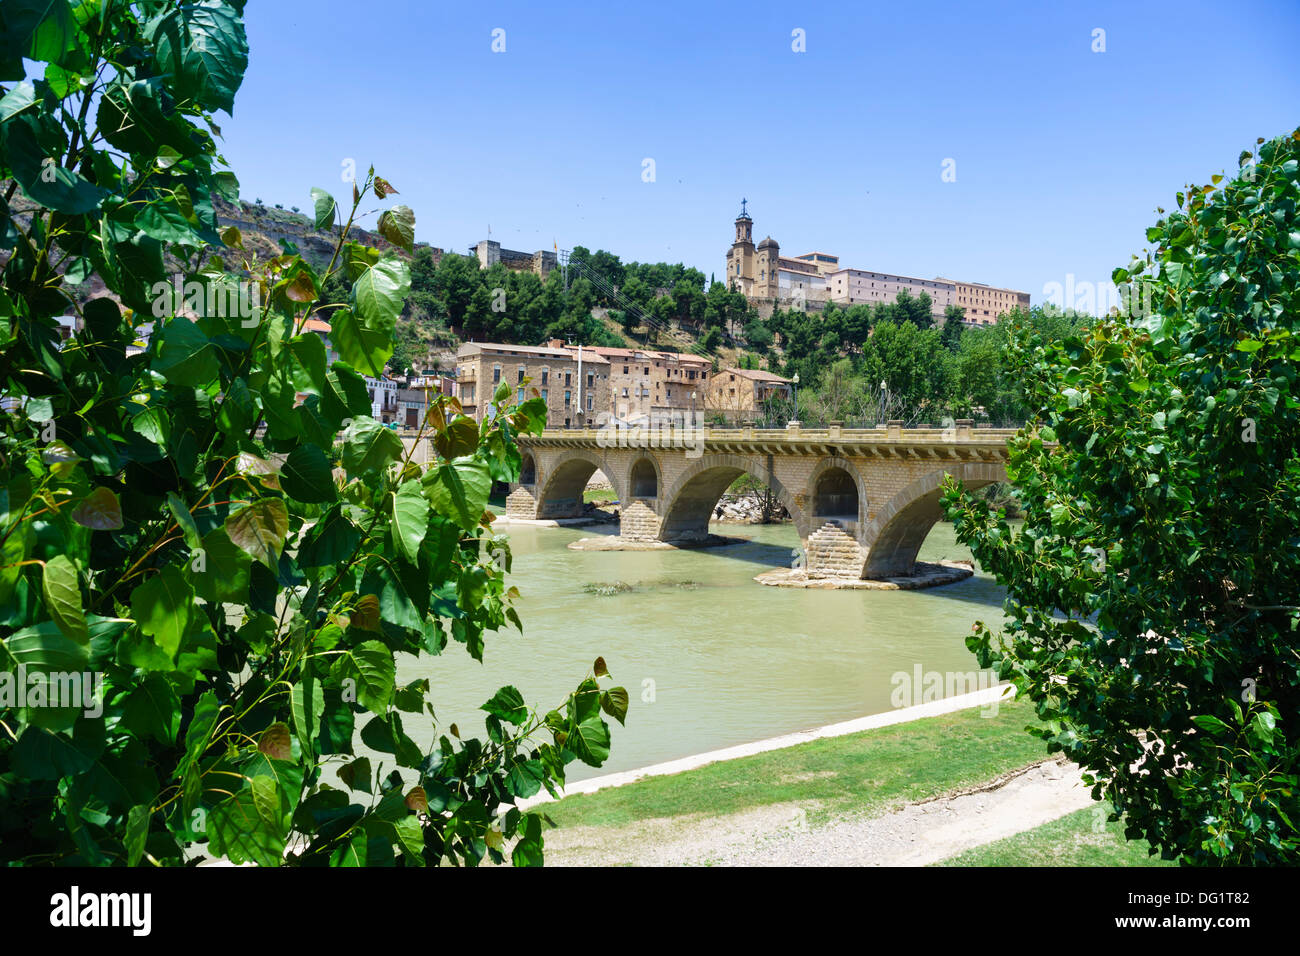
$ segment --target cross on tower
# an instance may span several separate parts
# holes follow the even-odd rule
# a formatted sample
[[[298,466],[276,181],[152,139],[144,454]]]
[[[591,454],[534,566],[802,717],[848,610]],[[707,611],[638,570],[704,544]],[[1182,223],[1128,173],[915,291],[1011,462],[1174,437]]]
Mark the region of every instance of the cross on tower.
[[[746,209],[747,199],[742,198],[742,217],[747,215]]]

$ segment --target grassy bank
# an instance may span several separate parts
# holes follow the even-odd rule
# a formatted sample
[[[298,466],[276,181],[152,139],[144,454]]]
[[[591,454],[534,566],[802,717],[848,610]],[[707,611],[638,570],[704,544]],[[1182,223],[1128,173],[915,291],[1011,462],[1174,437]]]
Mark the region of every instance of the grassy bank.
[[[846,815],[878,815],[903,804],[974,786],[1048,756],[1044,745],[1022,729],[1035,719],[1029,703],[1003,703],[996,716],[983,717],[979,708],[847,736],[827,739],[714,764],[675,775],[650,778],[618,788],[571,796],[543,808],[561,826],[617,827],[651,818],[724,815],[791,801],[817,808],[807,815],[811,824]]]
[[[1106,808],[1100,804],[1067,815],[1028,831],[966,851],[935,865],[944,866],[1114,866],[1128,867],[1177,866],[1176,861],[1165,861],[1148,855],[1149,844],[1144,840],[1125,840],[1122,822],[1105,822]]]

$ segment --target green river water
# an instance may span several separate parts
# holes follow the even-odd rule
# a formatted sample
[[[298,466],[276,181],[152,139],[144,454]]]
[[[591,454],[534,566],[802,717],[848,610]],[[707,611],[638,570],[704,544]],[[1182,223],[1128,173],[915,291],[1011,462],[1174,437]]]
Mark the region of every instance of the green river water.
[[[963,644],[974,620],[1000,621],[1001,588],[984,572],[957,584],[917,591],[815,590],[767,587],[752,580],[758,572],[788,565],[799,538],[790,525],[747,526],[714,525],[714,532],[747,539],[743,544],[697,551],[589,552],[568,550],[570,540],[613,532],[614,526],[591,528],[509,527],[514,557],[511,579],[523,596],[515,603],[525,628],[487,634],[483,664],[473,661],[462,646],[451,641],[441,657],[399,660],[398,683],[428,676],[441,734],[454,721],[465,735],[485,737],[480,707],[502,684],[514,684],[530,704],[546,710],[559,705],[589,670],[595,657],[604,656],[615,682],[628,688],[630,703],[625,728],[612,722],[612,754],[600,770],[572,763],[569,780],[627,769],[889,710],[897,672],[975,673],[979,665]],[[921,559],[970,558],[970,552],[955,541],[950,523],[936,524],[921,550]],[[407,715],[407,731],[423,749],[431,744],[434,728]],[[587,582],[626,582],[633,590],[608,596],[583,592]]]

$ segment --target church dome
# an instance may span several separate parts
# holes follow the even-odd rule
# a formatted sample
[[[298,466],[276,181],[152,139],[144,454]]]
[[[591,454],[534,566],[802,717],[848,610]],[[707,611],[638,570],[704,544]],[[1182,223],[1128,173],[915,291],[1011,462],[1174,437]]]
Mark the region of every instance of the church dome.
[[[768,236],[758,244],[758,249],[771,248],[779,248],[779,244],[775,240]]]

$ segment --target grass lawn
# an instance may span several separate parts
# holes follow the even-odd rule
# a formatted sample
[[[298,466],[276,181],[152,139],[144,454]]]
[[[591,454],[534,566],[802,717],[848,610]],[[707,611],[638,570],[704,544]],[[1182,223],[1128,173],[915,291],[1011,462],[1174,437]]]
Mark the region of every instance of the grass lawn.
[[[621,787],[571,796],[540,808],[562,826],[619,826],[642,819],[697,814],[716,816],[787,801],[819,805],[809,812],[809,823],[846,815],[877,815],[902,804],[979,784],[1048,756],[1044,744],[1021,729],[1036,719],[1028,702],[1003,703],[996,717],[982,717],[979,708],[726,761],[674,775],[651,778]]]
[[[964,852],[934,865],[941,866],[1035,867],[1046,866],[1073,866],[1086,867],[1107,866],[1128,867],[1177,866],[1176,861],[1165,861],[1148,855],[1149,844],[1144,840],[1129,841],[1124,838],[1122,822],[1106,823],[1105,814],[1107,805],[1100,804],[1085,808],[1038,827]]]
[[[617,499],[617,495],[615,491],[611,489],[586,489],[584,492],[584,502],[601,504],[602,503],[611,502]]]

